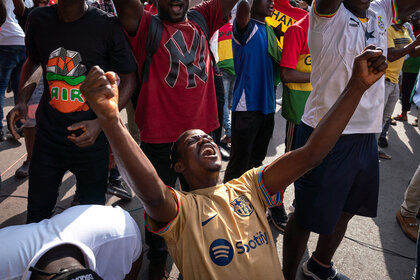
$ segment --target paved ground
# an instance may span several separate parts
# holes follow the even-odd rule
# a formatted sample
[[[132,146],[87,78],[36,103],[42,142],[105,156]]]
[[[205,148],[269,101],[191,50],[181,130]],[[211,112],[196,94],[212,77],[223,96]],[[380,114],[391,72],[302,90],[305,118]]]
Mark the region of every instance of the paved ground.
[[[409,117],[409,123],[398,123],[396,127],[391,127],[389,138],[390,147],[385,150],[393,156],[392,160],[380,161],[381,181],[378,216],[374,219],[357,217],[351,221],[346,236],[355,240],[344,239],[334,258],[335,266],[352,279],[390,279],[401,280],[410,279],[414,266],[414,260],[410,260],[394,255],[394,252],[410,257],[415,257],[415,244],[404,236],[396,222],[395,215],[402,201],[404,192],[409,181],[415,170],[420,163],[420,131],[410,125],[414,118],[415,111]],[[14,172],[21,164],[25,158],[24,140],[0,142],[0,173],[3,180],[0,189],[0,228],[24,223],[26,215],[26,199],[28,183],[27,179],[19,180],[14,177]],[[271,142],[266,163],[270,163],[284,151],[284,137],[285,123],[282,117],[277,112],[275,133]],[[75,177],[68,172],[64,178],[57,204],[57,213],[69,207],[75,187]],[[112,205],[119,205],[130,212],[139,224],[144,234],[143,211],[140,201],[135,197],[131,203],[123,203],[114,197],[109,197],[107,204]],[[277,246],[280,259],[282,255],[282,234],[272,227],[273,234],[277,241]],[[315,248],[317,237],[314,233],[310,240],[305,258],[307,258]],[[293,199],[293,188],[291,187],[286,191],[285,200],[286,209]],[[178,279],[178,272],[175,266],[168,260],[168,267],[171,271],[171,278]],[[13,100],[11,93],[7,93],[5,112],[6,114],[11,108]],[[145,261],[139,279],[146,279],[147,273],[147,263]],[[296,279],[305,279],[301,272]],[[401,108],[398,103],[396,113]]]

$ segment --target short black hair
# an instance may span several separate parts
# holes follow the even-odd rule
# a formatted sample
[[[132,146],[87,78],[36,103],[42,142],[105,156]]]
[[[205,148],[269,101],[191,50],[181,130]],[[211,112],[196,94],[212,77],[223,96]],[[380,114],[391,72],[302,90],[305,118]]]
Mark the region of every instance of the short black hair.
[[[181,139],[185,133],[184,131],[172,145],[170,155],[170,161],[171,165],[170,167],[174,172],[175,170],[175,164],[179,161],[180,157],[179,150],[178,152],[179,144]],[[177,173],[178,174],[178,178],[181,186],[181,190],[189,192],[190,191],[190,187],[182,173]]]

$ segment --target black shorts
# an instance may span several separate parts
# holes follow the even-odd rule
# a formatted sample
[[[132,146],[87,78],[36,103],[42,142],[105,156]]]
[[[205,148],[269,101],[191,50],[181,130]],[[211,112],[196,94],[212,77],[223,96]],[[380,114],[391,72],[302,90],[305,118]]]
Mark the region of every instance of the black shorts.
[[[375,134],[351,134],[341,136],[336,144],[320,165],[307,173],[295,182],[295,194],[296,198],[295,215],[300,225],[307,230],[325,235],[332,234],[342,212],[363,216],[372,217],[377,216],[377,211],[379,184],[379,168],[377,144]],[[298,129],[296,143],[296,148],[302,147],[314,129],[301,122]]]

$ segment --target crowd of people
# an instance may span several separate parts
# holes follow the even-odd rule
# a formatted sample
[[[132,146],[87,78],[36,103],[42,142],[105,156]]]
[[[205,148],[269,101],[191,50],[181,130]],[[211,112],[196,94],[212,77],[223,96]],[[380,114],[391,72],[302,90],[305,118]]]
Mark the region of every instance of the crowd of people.
[[[387,133],[389,126],[408,119],[411,103],[420,106],[420,88],[418,78],[420,66],[420,0],[295,0],[210,0],[206,1],[158,0],[143,3],[138,0],[32,0],[0,0],[0,141],[7,141],[6,130],[2,127],[5,92],[10,84],[15,104],[6,117],[10,139],[25,138],[27,158],[14,175],[29,178],[26,224],[0,229],[0,243],[7,253],[0,256],[0,279],[137,279],[142,262],[142,239],[138,226],[129,213],[117,207],[104,206],[106,192],[130,201],[133,191],[144,205],[149,279],[167,279],[166,263],[169,254],[185,279],[295,279],[311,232],[319,234],[316,250],[302,265],[303,274],[312,279],[339,280],[348,278],[333,266],[332,259],[346,232],[349,221],[355,216],[375,217],[378,211],[379,159],[392,159],[384,150],[388,145]],[[418,240],[419,228],[416,218],[420,212],[420,164],[407,189],[397,220],[403,231],[413,242]],[[282,86],[281,114],[286,120],[285,153],[270,164],[262,166],[273,134],[276,109],[276,88]],[[53,217],[59,189],[64,175],[68,170],[76,176],[76,191],[71,208]],[[283,203],[283,192],[292,183],[296,191],[291,213],[288,217]],[[283,256],[279,258],[269,222],[284,233]],[[400,115],[392,117],[395,105],[401,95],[403,107]],[[219,178],[223,160],[228,161],[224,178]],[[119,114],[124,108],[127,113],[127,128]],[[420,279],[420,273],[414,272],[414,279]]]

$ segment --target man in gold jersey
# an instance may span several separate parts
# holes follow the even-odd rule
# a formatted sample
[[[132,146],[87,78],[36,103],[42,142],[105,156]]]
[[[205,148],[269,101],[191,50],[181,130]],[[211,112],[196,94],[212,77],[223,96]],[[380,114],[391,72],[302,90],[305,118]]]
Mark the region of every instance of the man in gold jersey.
[[[118,92],[115,73],[105,73],[98,67],[91,70],[81,89],[98,118],[113,150],[117,163],[126,182],[133,187],[145,206],[147,228],[165,238],[171,256],[185,279],[284,279],[273,238],[265,214],[266,208],[281,203],[281,192],[295,180],[320,163],[334,145],[351,117],[365,91],[384,74],[387,66],[381,50],[370,45],[364,52],[355,59],[353,74],[340,98],[318,125],[305,146],[285,154],[268,166],[251,170],[238,178],[222,184],[219,177],[221,166],[221,157],[217,146],[209,136],[200,130],[190,130],[183,133],[174,145],[172,156],[173,167],[175,171],[182,174],[182,187],[185,191],[177,191],[164,185],[150,162],[130,135],[123,123],[118,112]]]

